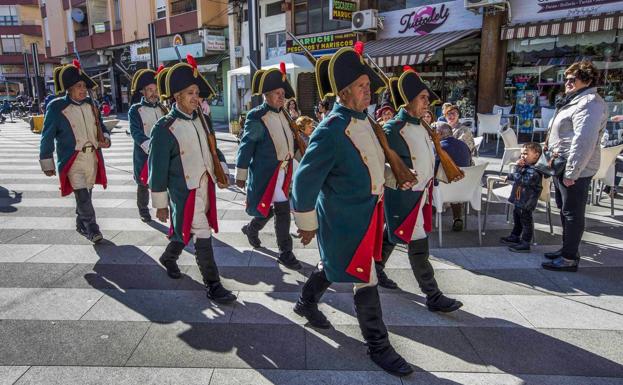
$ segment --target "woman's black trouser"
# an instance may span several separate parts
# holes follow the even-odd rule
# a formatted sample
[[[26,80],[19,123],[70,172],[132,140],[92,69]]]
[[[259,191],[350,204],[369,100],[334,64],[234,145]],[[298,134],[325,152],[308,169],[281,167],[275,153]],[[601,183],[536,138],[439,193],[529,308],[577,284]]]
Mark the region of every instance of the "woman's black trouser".
[[[563,233],[562,256],[567,259],[579,260],[579,247],[585,226],[585,214],[589,188],[592,177],[586,177],[578,178],[573,185],[568,187],[563,184],[563,176],[554,177],[556,204],[560,211]]]

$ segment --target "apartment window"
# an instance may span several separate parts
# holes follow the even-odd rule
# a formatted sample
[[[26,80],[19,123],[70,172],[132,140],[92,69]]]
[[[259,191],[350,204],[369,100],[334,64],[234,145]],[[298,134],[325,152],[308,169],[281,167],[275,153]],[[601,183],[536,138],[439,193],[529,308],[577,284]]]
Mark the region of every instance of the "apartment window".
[[[197,8],[196,0],[176,0],[171,2],[171,15],[175,15],[188,12],[195,11]]]
[[[285,12],[282,10],[282,6],[283,2],[279,1],[277,2],[271,3],[266,5],[266,17],[275,16],[273,15],[278,15]]]
[[[266,59],[269,59],[286,54],[286,35],[284,31],[278,32],[266,34]]]
[[[248,21],[248,9],[244,9],[243,12],[243,21],[246,22]],[[260,7],[262,6],[258,7],[258,18],[261,18],[262,16],[262,11],[261,13],[262,7]]]
[[[294,21],[296,34],[308,34],[332,31],[342,29],[350,28],[351,23],[347,21],[335,21],[329,19],[330,12],[329,9],[329,0],[295,0],[294,9]]]
[[[157,19],[161,19],[166,17],[166,4],[167,4],[166,0],[157,0],[155,1],[156,5],[156,17]]]
[[[15,5],[10,5],[8,6],[0,6],[0,26],[12,26],[19,25],[19,22]]]
[[[114,0],[114,4],[115,24],[115,29],[120,29],[122,24],[121,12],[120,5],[120,0]]]
[[[2,50],[2,53],[22,53],[22,41],[20,35],[1,35],[0,38]]]

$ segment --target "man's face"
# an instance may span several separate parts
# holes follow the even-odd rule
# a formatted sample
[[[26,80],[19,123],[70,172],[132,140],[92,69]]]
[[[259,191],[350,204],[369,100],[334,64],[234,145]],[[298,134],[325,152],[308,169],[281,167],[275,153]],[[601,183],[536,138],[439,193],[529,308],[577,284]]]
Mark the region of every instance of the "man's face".
[[[87,89],[86,85],[84,81],[79,81],[68,89],[68,92],[71,99],[75,101],[79,102],[83,100],[87,97]]]
[[[199,87],[194,84],[179,92],[175,95],[175,99],[178,106],[183,111],[189,113],[197,109],[199,105]]]
[[[272,91],[268,92],[264,94],[266,102],[271,108],[279,109],[283,107],[285,102],[285,91],[283,88],[279,88]]]
[[[371,100],[371,96],[370,81],[368,75],[362,75],[354,81],[349,87],[350,89],[350,93],[344,92],[342,98],[345,100],[346,104],[350,104],[354,107],[356,111],[362,111],[367,108],[370,104]]]
[[[143,94],[146,100],[150,103],[157,103],[159,98],[157,86],[154,84],[149,84],[149,85],[143,88]]]
[[[453,126],[458,122],[459,118],[459,113],[456,109],[452,109],[446,113],[446,118],[449,124]]]
[[[381,117],[384,122],[386,122],[392,119],[394,115],[393,111],[391,109],[387,108],[382,113]]]
[[[428,112],[430,102],[429,101],[430,94],[429,94],[428,90],[423,90],[409,103],[412,104],[412,111],[415,111],[415,117],[420,117],[424,116],[424,114]]]
[[[537,162],[540,156],[539,155],[536,151],[523,147],[521,151],[521,155],[519,156],[527,163],[525,164],[533,165]]]

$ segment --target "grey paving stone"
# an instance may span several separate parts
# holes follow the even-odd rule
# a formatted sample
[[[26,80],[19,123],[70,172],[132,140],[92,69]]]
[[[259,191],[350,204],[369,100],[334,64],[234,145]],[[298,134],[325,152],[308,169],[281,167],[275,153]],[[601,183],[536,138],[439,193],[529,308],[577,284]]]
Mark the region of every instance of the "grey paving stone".
[[[0,365],[30,365],[34,366],[51,365],[70,365],[121,366],[125,364],[132,351],[138,343],[149,327],[149,323],[135,322],[58,321],[3,320],[0,323],[0,353]]]
[[[600,267],[615,266],[623,266],[623,243],[606,245],[605,244],[583,243],[580,248],[580,254],[582,259],[581,264],[583,267],[588,266],[596,266]]]
[[[623,314],[623,296],[618,296],[602,295],[600,296],[573,296],[572,300],[579,302],[584,303],[594,308],[601,309],[610,312],[618,313],[619,314]]]
[[[547,296],[505,296],[503,297],[532,324],[537,328],[583,329],[608,330],[623,330],[623,315],[619,313],[599,309],[589,305],[576,302],[574,296],[569,297]]]
[[[415,375],[402,379],[403,385],[453,385],[457,384],[468,385],[590,385],[618,385],[623,384],[623,379],[596,377],[549,376],[514,374],[471,373],[458,373],[430,372],[428,373],[416,373]]]
[[[49,247],[51,245],[24,245],[4,244],[0,244],[0,263],[7,262],[23,262],[25,261]]]
[[[390,334],[390,341],[396,350],[410,363],[419,370],[432,371],[473,371],[482,372],[487,370],[467,340],[461,333],[458,328],[432,327],[408,327],[394,326],[389,328]],[[307,328],[307,368],[323,370],[381,370],[368,358],[359,327],[353,326],[338,325],[334,329],[318,331]]]
[[[55,320],[78,320],[101,298],[102,293],[93,289],[56,289],[14,288],[2,288],[0,291],[0,319],[7,319]]]
[[[21,237],[26,234],[32,231],[33,230],[21,229],[0,229],[0,243],[15,243],[14,240]],[[27,242],[22,242],[25,243],[29,243]],[[44,242],[40,242],[38,243],[42,243]]]
[[[223,369],[219,368],[214,371],[210,385],[267,385],[271,384],[278,385],[307,385],[311,384],[320,385],[360,385],[364,384],[387,385],[401,385],[401,380],[383,372],[375,371],[329,371],[307,370],[293,370],[263,369],[258,370],[250,369]]]
[[[125,231],[117,232],[113,237],[107,238],[112,242],[116,244],[137,244],[157,246],[164,246],[168,245],[169,241],[166,237],[164,229],[163,232],[145,231]]]
[[[286,292],[299,292],[302,284],[307,280],[306,276],[301,272],[290,270],[281,266],[277,268],[259,267],[231,267],[226,266],[219,267],[219,271],[223,285],[230,290],[243,291],[256,291],[265,292],[269,291]],[[183,279],[178,289],[185,290],[198,290],[197,283],[202,282],[200,273],[197,266],[189,266],[185,273],[188,276]]]
[[[139,260],[145,256],[149,246],[120,245],[116,245],[109,243],[104,243],[97,245],[52,245],[44,251],[29,259],[28,262],[51,263],[84,263],[115,264],[136,264]]]
[[[122,289],[120,290],[139,289],[155,289],[159,290],[174,289],[180,284],[180,280],[172,279],[167,276],[164,267],[153,265],[128,265],[94,264],[78,264],[52,284],[54,287],[69,288]]]
[[[257,368],[305,369],[305,336],[303,328],[297,325],[284,325],[242,324],[185,324],[178,322],[170,325],[153,324],[150,329],[132,355],[127,365],[132,366],[210,367],[227,368]]]
[[[493,269],[507,269],[511,268],[518,269],[535,269],[540,268],[543,257],[541,253],[534,249],[531,253],[511,253],[506,246],[503,247],[464,248],[459,249],[471,263],[474,269],[478,270]]]
[[[20,378],[29,368],[28,366],[0,366],[0,385],[10,385],[14,384],[16,380]]]
[[[623,280],[620,279],[623,275],[623,267],[593,268],[584,268],[581,265],[579,271],[575,273],[561,272],[553,272],[542,269],[541,273],[545,276],[560,288],[559,292],[566,294],[587,294],[595,296],[604,295],[623,295]]]
[[[41,230],[36,229],[32,230],[15,230],[16,233],[21,232],[21,234],[17,235],[4,243],[19,244],[69,244],[92,245],[92,243],[83,236],[79,234],[74,230]],[[111,231],[103,230],[102,233],[106,241],[111,239],[121,231],[117,230]]]
[[[106,289],[102,291],[104,295],[81,319],[86,320],[113,321],[148,321],[160,323],[166,323],[181,321],[186,323],[217,322],[229,322],[233,309],[233,305],[219,305],[207,299],[205,291],[153,290],[114,290]]]
[[[35,385],[44,383],[48,385],[97,385],[101,384],[122,385],[175,385],[179,384],[192,385],[203,385],[208,384],[213,374],[214,369],[202,368],[141,368],[119,367],[86,367],[64,366],[60,367],[50,366],[32,367],[24,377],[15,385]]]
[[[19,216],[32,217],[36,216],[41,217],[69,217],[73,218],[76,216],[75,212],[75,208],[69,207],[27,207],[22,206],[18,207]],[[138,218],[138,210],[135,208],[106,208],[106,209],[95,206],[97,218]],[[0,216],[16,215],[12,213],[4,213],[0,212]],[[155,212],[152,212],[152,216],[155,217]]]
[[[461,330],[486,364],[502,372],[531,374],[577,376],[616,377],[623,377],[623,367],[620,363],[623,359],[623,332],[618,331],[544,329],[510,328],[492,328],[484,327],[476,328],[466,327]]]
[[[34,288],[49,287],[64,274],[74,267],[72,264],[52,264],[8,263],[0,263],[0,287],[13,288]]]

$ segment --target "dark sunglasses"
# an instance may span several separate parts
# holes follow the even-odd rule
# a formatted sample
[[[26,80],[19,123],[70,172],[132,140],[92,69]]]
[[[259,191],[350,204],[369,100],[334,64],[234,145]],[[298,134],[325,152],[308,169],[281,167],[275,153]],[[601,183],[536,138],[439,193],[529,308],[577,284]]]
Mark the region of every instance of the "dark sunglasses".
[[[565,79],[565,83],[570,83],[568,82],[575,83],[576,81],[576,77],[569,77]]]

